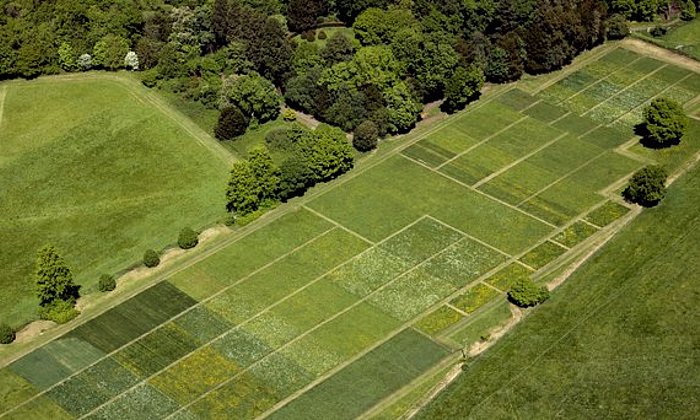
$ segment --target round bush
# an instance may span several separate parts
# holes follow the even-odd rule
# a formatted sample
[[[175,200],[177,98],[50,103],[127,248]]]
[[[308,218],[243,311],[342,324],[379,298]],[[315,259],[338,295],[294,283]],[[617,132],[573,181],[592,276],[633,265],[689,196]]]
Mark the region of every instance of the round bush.
[[[664,198],[666,191],[665,183],[668,175],[666,171],[660,166],[656,165],[651,165],[637,171],[631,178],[628,185],[623,192],[623,197],[629,201],[646,207],[650,207],[655,205]]]
[[[269,150],[273,151],[280,150],[288,150],[292,144],[291,140],[289,138],[288,134],[288,130],[283,128],[279,128],[268,131],[265,136],[265,143]]]
[[[116,287],[116,282],[114,276],[107,274],[103,274],[100,278],[98,284],[98,290],[101,292],[106,292],[114,290]]]
[[[525,308],[535,306],[545,301],[550,297],[550,293],[546,286],[539,286],[530,279],[520,279],[511,289],[508,293],[509,300],[517,306]]]
[[[0,344],[9,344],[13,342],[15,340],[16,336],[14,331],[9,325],[2,323],[4,324],[0,324]]]
[[[689,120],[685,113],[681,104],[671,99],[662,97],[653,100],[649,105],[644,108],[644,112],[643,133],[644,137],[642,141],[645,146],[655,148],[668,147],[679,143],[687,131],[689,126]]]
[[[317,37],[319,40],[323,40],[327,39],[327,35],[324,30],[320,30],[317,36]]]
[[[58,324],[65,324],[76,317],[81,313],[74,307],[74,303],[62,300],[55,300],[49,305],[41,307],[39,313],[41,319],[48,320],[55,322]]]
[[[353,145],[358,151],[365,152],[376,148],[379,135],[377,125],[373,121],[367,120],[363,122],[355,129],[353,137]]]
[[[152,268],[155,267],[159,265],[160,261],[158,253],[154,250],[153,249],[149,249],[144,253],[143,262],[146,267]]]
[[[234,106],[227,106],[221,110],[214,131],[216,137],[221,140],[229,140],[244,134],[248,126],[248,120],[238,107]]]
[[[186,227],[180,231],[178,238],[178,244],[181,249],[189,249],[195,247],[198,243],[198,235],[195,231],[188,227]]]
[[[622,39],[630,34],[630,30],[626,18],[620,14],[616,14],[608,19],[607,24],[607,38],[612,40],[617,39]]]

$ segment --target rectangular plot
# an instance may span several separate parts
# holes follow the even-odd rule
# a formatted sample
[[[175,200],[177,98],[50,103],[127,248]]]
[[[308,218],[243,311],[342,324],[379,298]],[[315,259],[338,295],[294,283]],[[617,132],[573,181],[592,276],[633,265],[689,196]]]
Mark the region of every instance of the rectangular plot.
[[[55,401],[69,413],[78,417],[86,414],[137,383],[141,380],[135,376],[113,359],[108,358],[91,367],[48,391],[47,396]]]
[[[225,357],[236,364],[239,368],[246,368],[264,357],[273,351],[272,347],[266,343],[260,338],[240,328],[231,331],[223,337],[212,343],[212,347]]]
[[[490,302],[502,296],[498,291],[484,284],[480,283],[470,288],[463,294],[453,299],[450,304],[468,314],[470,314]]]
[[[448,350],[411,329],[407,329],[348,366],[279,410],[272,414],[271,418],[300,419],[316,418],[349,419],[356,418],[371,407],[421,375],[448,355]]]
[[[694,72],[691,76],[685,79],[678,84],[678,86],[685,89],[689,91],[695,92],[700,94],[700,74]]]
[[[550,241],[546,241],[529,252],[519,259],[520,261],[537,270],[545,266],[556,259],[567,251],[566,249]]]
[[[516,158],[510,154],[494,147],[487,143],[478,147],[441,168],[440,171],[468,185],[471,185],[492,174],[516,160]]]
[[[531,118],[527,118],[508,130],[496,136],[488,142],[489,145],[509,154],[514,157],[514,160],[521,157],[563,134],[561,131]]]
[[[570,114],[555,123],[553,126],[560,129],[580,136],[584,134],[597,127],[599,123],[592,120],[591,119],[574,114]]]
[[[537,102],[537,98],[519,89],[515,88],[508,91],[502,94],[496,98],[496,101],[513,109],[517,111],[520,111],[528,107]]]
[[[113,357],[136,373],[145,377],[149,376],[164,368],[173,362],[199,347],[197,341],[183,330],[171,323],[164,326],[133,343],[116,353]]]
[[[636,71],[631,69],[625,69],[624,71],[620,71],[610,74],[606,80],[607,80],[616,85],[624,88],[629,86],[636,82],[647,75],[648,73]]]
[[[406,156],[416,160],[432,168],[434,168],[440,165],[449,159],[449,157],[445,157],[435,152],[424,147],[419,143],[417,143],[400,152]]]
[[[243,330],[261,340],[268,346],[275,349],[287,343],[305,331],[297,327],[287,320],[276,315],[270,312],[265,312],[242,326]]]
[[[582,188],[580,184],[567,179],[565,179],[532,198],[520,206],[522,209],[554,224],[560,225],[564,224],[575,216],[583,212],[601,201],[602,197],[589,190]]]
[[[642,56],[640,59],[631,64],[628,68],[638,71],[642,73],[649,73],[659,68],[665,64],[660,61],[650,57]]]
[[[621,66],[617,64],[602,60],[598,60],[589,64],[585,66],[585,71],[598,78],[602,78],[606,77],[612,73],[621,69]]]
[[[94,413],[86,417],[89,419],[104,419],[137,420],[147,418],[162,418],[178,409],[179,405],[174,401],[153,387],[144,384],[139,386],[120,395],[119,397],[108,404],[103,406]]]
[[[369,300],[372,304],[400,321],[408,321],[431,306],[444,298],[457,289],[448,281],[432,276],[421,267],[401,277],[385,288],[372,295]]]
[[[458,312],[447,306],[441,306],[414,324],[415,328],[429,335],[436,335],[462,320],[463,316]]]
[[[573,174],[570,179],[591,190],[599,191],[642,166],[640,162],[614,152],[610,152],[593,161]]]
[[[594,97],[588,94],[588,91],[584,91],[569,99],[560,105],[578,114],[582,115],[584,114],[599,104],[602,100]]]
[[[597,81],[598,77],[592,75],[583,70],[578,70],[538,94],[539,96],[557,103],[564,101]]]
[[[0,369],[0,405],[4,409],[8,410],[25,401],[37,394],[38,390],[22,377],[14,373],[7,367]]]
[[[201,394],[206,392],[240,372],[240,367],[224,357],[210,347],[204,347],[196,351],[180,362],[149,380],[149,384],[182,405],[188,404]]]
[[[76,328],[69,335],[83,339],[106,353],[111,352],[142,335],[162,323],[194,305],[196,301],[176,288],[168,282],[164,281],[152,287],[90,321]]]
[[[465,114],[464,120],[460,120],[460,126],[465,127],[468,135],[478,140],[482,140],[522,118],[522,114],[518,113],[503,105],[492,102]]]
[[[606,80],[601,80],[600,82],[592,86],[582,94],[588,97],[597,102],[602,102],[619,92],[622,88]]]
[[[405,260],[379,248],[375,247],[366,252],[330,273],[326,277],[331,281],[342,287],[347,291],[359,297],[364,297],[394,278],[411,267],[412,265]]]
[[[484,282],[503,291],[507,291],[519,281],[529,279],[533,271],[519,263],[513,262],[504,268],[488,278]]]
[[[554,104],[559,104],[577,93],[579,91],[574,89],[564,86],[561,81],[549,86],[543,90],[538,93],[538,97]],[[598,80],[594,78],[593,81]]]
[[[378,245],[379,248],[407,261],[411,265],[415,265],[421,262],[450,245],[461,239],[462,235],[451,228],[444,225],[431,218],[424,218],[413,225]]]
[[[612,122],[630,110],[625,106],[621,106],[617,104],[612,101],[607,101],[602,103],[589,111],[586,115],[588,117],[603,124],[608,124]]]
[[[457,153],[442,147],[441,145],[429,138],[420,141],[419,144],[423,147],[439,155],[448,159],[454,157]]]
[[[276,401],[273,391],[260,382],[252,375],[246,372],[239,377],[223,386],[192,405],[189,409],[196,418],[230,419],[252,419],[263,413],[266,407],[273,405]]]
[[[233,325],[213,312],[202,306],[198,306],[190,311],[174,320],[174,324],[181,328],[193,337],[197,339],[199,343],[206,343],[230,329]]]
[[[454,154],[460,153],[479,142],[467,135],[468,127],[462,127],[460,124],[461,120],[456,120],[453,124],[442,126],[439,131],[428,136],[425,142],[435,145]]]
[[[565,115],[568,111],[560,107],[550,104],[546,102],[540,102],[522,112],[529,116],[545,123],[549,123],[560,118]]]
[[[671,65],[668,65],[656,72],[652,77],[659,79],[663,81],[667,84],[672,84],[677,82],[691,74],[691,71],[683,68]]]
[[[601,154],[604,150],[601,148],[572,135],[569,135],[560,139],[555,143],[540,151],[524,161],[529,164],[544,169],[558,176],[563,176]]]
[[[449,338],[463,346],[468,347],[477,342],[488,338],[491,331],[501,325],[502,325],[512,318],[512,314],[508,302],[504,299],[503,301],[487,309],[483,312],[476,315],[467,322],[451,334]]]
[[[311,335],[307,335],[285,347],[281,353],[293,360],[302,367],[313,374],[318,376],[339,365],[344,361],[343,357],[335,353],[332,348],[328,348]]]
[[[526,161],[524,161],[479,187],[480,190],[492,196],[514,205],[530,197],[557,180],[561,175],[556,174],[548,171],[541,166],[533,165]]]
[[[5,415],[5,418],[13,420],[23,420],[36,418],[41,419],[64,420],[73,419],[75,418],[65,411],[57,404],[52,400],[47,397],[42,396]]]
[[[697,96],[698,93],[690,91],[679,86],[671,86],[665,91],[663,96],[670,98],[682,104],[684,104],[690,101]]]
[[[604,227],[628,213],[631,210],[627,207],[612,201],[608,201],[608,202],[589,213],[585,218],[588,221],[600,227]]]
[[[641,57],[639,54],[623,48],[616,48],[605,55],[599,59],[608,62],[621,66],[625,66],[637,59]]]
[[[586,222],[578,221],[573,224],[557,235],[552,239],[570,248],[575,246],[596,233],[599,230]]]
[[[177,287],[196,299],[206,298],[250,273],[299,246],[332,227],[331,223],[304,209],[284,216],[265,227],[257,230],[195,265],[174,275],[171,280]]]
[[[311,382],[316,377],[300,366],[293,360],[280,353],[276,353],[269,356],[251,368],[250,373],[266,388],[271,390],[275,403],[283,399]],[[273,404],[257,406],[261,409],[269,409]]]
[[[357,302],[358,298],[327,280],[323,279],[297,294],[291,297],[271,310],[272,314],[287,321],[300,330],[307,330],[312,328],[321,322]]]
[[[442,253],[424,264],[421,269],[433,276],[447,281],[456,287],[462,287],[475,280],[482,275],[506,260],[507,256],[468,238],[465,238]]]

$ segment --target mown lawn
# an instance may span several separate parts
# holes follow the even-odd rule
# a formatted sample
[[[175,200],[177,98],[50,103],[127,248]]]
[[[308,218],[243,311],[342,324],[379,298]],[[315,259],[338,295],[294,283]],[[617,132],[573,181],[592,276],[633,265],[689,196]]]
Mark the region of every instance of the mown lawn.
[[[0,150],[0,226],[0,288],[0,320],[18,326],[35,317],[36,306],[31,275],[37,249],[47,243],[55,244],[72,269],[84,292],[91,290],[101,273],[111,273],[138,262],[146,248],[160,249],[176,241],[179,229],[189,225],[196,229],[212,223],[224,216],[224,190],[228,169],[225,160],[216,155],[136,92],[113,80],[93,76],[78,80],[47,79],[26,83],[7,84],[2,121],[2,146]]]
[[[558,416],[564,418],[622,417],[629,418],[697,418],[700,414],[700,355],[698,325],[700,317],[696,307],[700,293],[700,242],[697,234],[700,227],[700,170],[696,169],[672,187],[669,196],[659,207],[647,210],[596,256],[581,268],[554,294],[553,298],[484,355],[468,364],[465,373],[420,414],[422,418],[544,418]]]

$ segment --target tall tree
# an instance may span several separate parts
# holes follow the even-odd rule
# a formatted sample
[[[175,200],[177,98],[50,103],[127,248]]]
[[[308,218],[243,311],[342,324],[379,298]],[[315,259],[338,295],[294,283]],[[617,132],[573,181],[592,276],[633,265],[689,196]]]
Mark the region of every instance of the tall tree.
[[[36,290],[41,306],[47,306],[57,301],[74,302],[79,296],[79,288],[74,283],[72,273],[64,260],[59,256],[55,247],[51,245],[46,245],[38,251],[36,261],[35,275],[36,281]]]
[[[315,27],[318,17],[325,16],[328,12],[328,6],[326,0],[290,0],[287,9],[287,16],[289,29],[294,32],[301,32]]]

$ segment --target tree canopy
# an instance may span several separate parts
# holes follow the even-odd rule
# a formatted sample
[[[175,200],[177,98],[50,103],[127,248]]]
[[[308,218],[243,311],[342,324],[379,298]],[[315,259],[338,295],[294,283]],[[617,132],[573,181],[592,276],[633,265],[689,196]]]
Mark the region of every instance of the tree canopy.
[[[643,126],[644,136],[644,141],[648,146],[655,147],[665,147],[679,143],[687,131],[689,126],[689,120],[680,104],[670,99],[661,97],[653,100],[650,104],[645,107],[643,112],[644,118]]]
[[[665,185],[668,175],[666,171],[663,167],[656,165],[651,165],[641,169],[633,174],[627,186],[623,192],[623,197],[629,201],[647,207],[655,206],[665,197],[666,191]]]
[[[55,247],[51,245],[46,245],[38,251],[36,259],[35,272],[37,297],[38,295],[40,306],[47,306],[57,301],[75,302],[79,295],[79,287],[74,283],[72,273],[65,261],[58,253]]]

